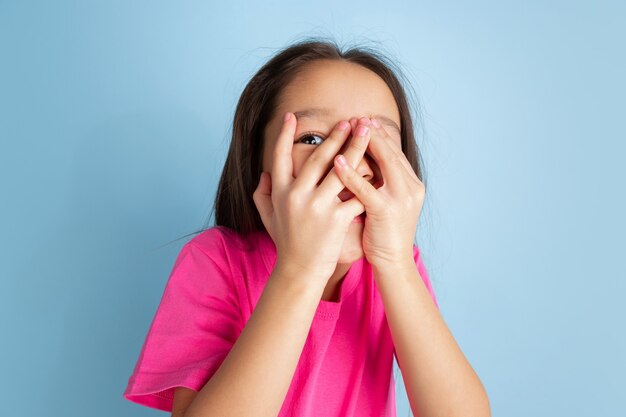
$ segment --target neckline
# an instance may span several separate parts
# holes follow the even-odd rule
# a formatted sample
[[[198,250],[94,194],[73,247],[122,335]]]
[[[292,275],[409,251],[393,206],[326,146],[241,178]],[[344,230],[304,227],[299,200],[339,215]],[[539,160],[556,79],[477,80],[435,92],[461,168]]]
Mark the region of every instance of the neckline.
[[[342,304],[354,291],[362,275],[365,257],[361,257],[352,263],[347,272],[340,285],[339,301],[335,302],[321,299],[316,310],[315,317],[324,320],[333,320],[337,318]],[[256,233],[258,241],[258,247],[269,277],[273,270],[277,257],[277,253],[275,245],[272,239],[267,232],[263,230]]]

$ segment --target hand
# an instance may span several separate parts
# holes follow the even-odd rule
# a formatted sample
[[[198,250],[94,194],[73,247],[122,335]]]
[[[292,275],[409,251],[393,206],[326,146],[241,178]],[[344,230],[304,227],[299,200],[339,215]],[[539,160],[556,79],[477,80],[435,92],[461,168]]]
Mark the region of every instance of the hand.
[[[294,279],[301,275],[310,280],[312,276],[325,285],[335,270],[345,238],[354,217],[362,213],[365,208],[356,197],[343,202],[337,197],[344,185],[332,168],[332,159],[340,151],[352,128],[347,121],[339,122],[327,139],[313,151],[304,164],[297,178],[293,177],[292,149],[297,122],[295,115],[289,112],[290,118],[283,123],[273,151],[273,162],[271,176],[266,172],[262,172],[259,183],[253,194],[253,199],[266,229],[275,243],[277,250],[277,264],[289,266],[291,271],[303,272],[294,274]],[[352,139],[345,153],[346,159],[356,165],[364,155],[369,137],[358,137]]]
[[[371,137],[368,147],[369,152],[380,168],[383,179],[383,185],[377,189],[357,173],[350,162],[345,167],[339,163],[339,155],[334,159],[336,172],[343,183],[364,205],[366,212],[363,235],[363,250],[366,258],[371,265],[379,268],[392,267],[413,258],[413,242],[425,195],[425,186],[418,178],[401,149],[393,145],[393,140],[378,121],[373,119],[369,124]]]

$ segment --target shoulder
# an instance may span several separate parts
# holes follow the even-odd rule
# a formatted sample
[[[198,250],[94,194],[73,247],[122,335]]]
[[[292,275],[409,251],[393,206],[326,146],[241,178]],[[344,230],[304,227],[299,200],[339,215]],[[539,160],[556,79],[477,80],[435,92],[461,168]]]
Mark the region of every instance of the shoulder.
[[[228,251],[244,250],[246,246],[245,240],[235,231],[224,226],[214,226],[203,231],[191,239],[187,244],[212,254],[222,254]]]
[[[233,236],[231,235],[230,230],[225,227],[219,226],[215,226],[201,232],[190,240],[188,241],[186,245],[192,246],[205,252],[210,254],[221,253],[227,248],[227,241],[232,240]]]
[[[189,294],[200,296],[209,292],[222,300],[232,296],[233,290],[237,285],[235,277],[240,275],[240,266],[242,257],[237,251],[240,239],[234,231],[222,226],[215,226],[199,233],[183,245],[175,262],[168,284],[170,291],[179,290]]]
[[[227,260],[231,262],[239,258],[245,258],[249,256],[251,252],[256,251],[257,247],[264,242],[263,237],[261,232],[254,232],[247,235],[243,235],[227,227],[218,225],[203,231],[191,239],[185,246],[189,246],[201,251],[214,260]]]

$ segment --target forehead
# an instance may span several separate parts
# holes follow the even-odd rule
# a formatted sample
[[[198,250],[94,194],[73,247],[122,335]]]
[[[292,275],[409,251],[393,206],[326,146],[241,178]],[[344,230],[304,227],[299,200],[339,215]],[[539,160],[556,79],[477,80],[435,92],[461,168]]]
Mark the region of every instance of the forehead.
[[[295,113],[299,122],[305,123],[307,119],[325,120],[333,125],[340,120],[348,119],[352,117],[372,117],[377,116],[390,127],[394,123],[400,128],[400,116],[393,94],[383,79],[372,71],[360,65],[346,61],[332,60],[318,60],[306,65],[283,90],[279,98],[275,118],[280,119],[285,112],[290,111]]]

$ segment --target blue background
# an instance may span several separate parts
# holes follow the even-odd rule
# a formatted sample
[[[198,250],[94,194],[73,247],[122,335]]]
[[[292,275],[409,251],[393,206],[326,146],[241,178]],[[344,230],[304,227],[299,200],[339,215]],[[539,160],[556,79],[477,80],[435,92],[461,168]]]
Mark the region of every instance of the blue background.
[[[625,8],[622,2],[527,1],[331,2],[164,2],[146,1],[68,2],[0,1],[0,207],[2,287],[0,303],[3,412],[7,415],[78,416],[156,416],[165,414],[123,400],[122,394],[179,249],[187,239],[174,240],[201,228],[209,214],[227,148],[235,104],[247,80],[275,51],[307,35],[331,36],[346,46],[359,42],[380,47],[403,66],[423,106],[425,135],[418,140],[426,161],[428,193],[416,235],[446,322],[488,391],[494,416],[623,416],[626,339],[624,329],[625,186],[624,141]],[[401,375],[396,367],[399,417],[410,415]]]

